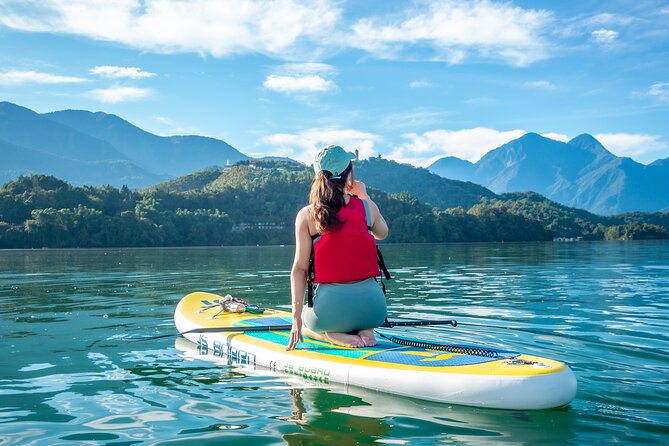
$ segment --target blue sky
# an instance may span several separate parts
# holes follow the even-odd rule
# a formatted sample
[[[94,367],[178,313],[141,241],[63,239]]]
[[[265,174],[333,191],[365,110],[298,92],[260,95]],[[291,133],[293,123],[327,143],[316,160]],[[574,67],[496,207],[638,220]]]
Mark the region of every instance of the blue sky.
[[[451,155],[475,161],[488,151],[531,130],[563,141],[582,133],[594,134],[612,153],[646,163],[669,156],[669,1],[516,1],[510,2],[450,0],[398,1],[278,0],[274,1],[208,0],[104,0],[0,0],[0,98],[42,112],[66,109],[81,109],[114,113],[144,129],[160,135],[199,134],[222,139],[250,156],[281,155],[308,162],[319,147],[335,143],[360,151],[364,157],[377,155],[425,167],[438,158]]]

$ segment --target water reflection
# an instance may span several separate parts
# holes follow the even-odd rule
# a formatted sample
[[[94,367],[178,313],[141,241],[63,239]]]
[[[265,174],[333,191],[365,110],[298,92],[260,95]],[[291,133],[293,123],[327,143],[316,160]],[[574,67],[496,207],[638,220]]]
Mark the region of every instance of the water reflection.
[[[513,411],[484,409],[434,403],[395,396],[359,388],[337,384],[319,385],[292,377],[273,375],[286,385],[292,404],[290,415],[273,417],[279,420],[295,423],[301,430],[283,435],[284,440],[290,445],[315,444],[340,444],[344,445],[406,442],[412,444],[423,441],[440,442],[438,441],[485,445],[503,440],[519,444],[568,444],[575,436],[576,415],[571,410]],[[174,344],[187,358],[209,361],[220,366],[228,367],[226,360],[199,349],[195,344],[181,338]],[[244,367],[244,371],[250,375],[265,376],[270,372]],[[546,430],[546,423],[550,423],[555,429]]]
[[[291,397],[292,403],[295,409],[290,416],[286,417],[277,417],[277,419],[294,422],[298,424],[302,424],[307,422],[306,411],[306,407],[304,403],[302,395],[305,390],[298,388],[290,388],[289,391]]]
[[[334,387],[321,388],[224,363],[214,365],[200,357],[183,358],[168,338],[131,344],[121,341],[125,337],[173,333],[173,310],[180,297],[192,291],[224,291],[266,307],[288,306],[290,301],[288,272],[292,261],[292,247],[171,249],[0,251],[0,444],[223,444],[324,444],[320,436],[342,442],[431,444],[440,441],[470,444],[502,443],[523,444],[584,444],[608,442],[663,443],[669,433],[669,395],[665,390],[669,373],[669,243],[640,243],[384,245],[384,255],[395,278],[389,284],[390,317],[458,319],[458,329],[439,327],[421,329],[423,334],[452,342],[484,344],[567,361],[579,378],[579,393],[568,411],[511,412],[440,405]]]

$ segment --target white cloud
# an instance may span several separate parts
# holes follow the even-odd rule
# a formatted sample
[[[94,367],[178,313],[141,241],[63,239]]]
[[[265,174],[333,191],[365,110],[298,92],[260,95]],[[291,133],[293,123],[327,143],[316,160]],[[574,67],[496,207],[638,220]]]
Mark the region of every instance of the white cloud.
[[[413,89],[423,88],[427,88],[432,86],[433,84],[427,81],[423,80],[415,80],[417,81],[412,81],[409,86]]]
[[[548,42],[545,36],[550,35],[554,17],[549,10],[525,9],[508,2],[496,2],[489,0],[419,0],[402,4],[400,13],[370,16],[350,22],[343,15],[341,0],[172,0],[120,0],[111,2],[104,0],[2,0],[1,25],[20,31],[72,34],[98,40],[116,42],[137,49],[160,53],[196,53],[218,57],[250,53],[291,60],[308,56],[316,58],[327,52],[348,48],[363,49],[382,59],[403,57],[410,60],[437,60],[457,64],[470,59],[499,60],[518,66],[523,66],[547,57]]]
[[[31,1],[21,0],[4,0],[0,24],[21,31],[74,34],[98,40],[117,42],[134,48],[161,53],[173,53],[192,52],[222,57],[235,54],[258,53],[272,56],[287,57],[304,54],[303,42],[317,42],[325,36],[330,36],[341,12],[333,0],[278,0],[269,2],[262,0],[149,0],[142,2],[135,0],[74,0],[70,1],[52,0]]]
[[[540,81],[535,81],[525,82],[523,85],[524,87],[532,89],[554,90],[558,87],[553,83],[548,81],[542,80],[538,80]]]
[[[42,84],[61,84],[80,83],[87,82],[88,79],[79,77],[55,75],[47,73],[32,71],[7,71],[3,72],[0,72],[0,85],[17,85],[33,83]]]
[[[669,82],[659,82],[650,86],[649,90],[647,91],[646,95],[652,97],[661,101],[669,101]]]
[[[125,87],[118,86],[104,89],[89,90],[88,94],[95,99],[101,102],[108,103],[112,103],[129,102],[141,100],[147,98],[153,94],[153,90],[147,88]]]
[[[405,112],[386,115],[382,120],[382,124],[384,128],[395,129],[403,128],[407,129],[419,127],[434,126],[441,125],[444,121],[451,113],[447,111],[434,110],[430,109],[419,109],[409,110]]]
[[[494,98],[486,97],[474,97],[476,98],[471,98],[464,101],[466,103],[464,104],[473,105],[481,105],[490,104],[496,102]]]
[[[430,48],[434,51],[430,58],[437,60],[444,60],[454,64],[473,56],[488,59],[500,59],[514,65],[523,66],[546,57],[546,43],[542,35],[553,20],[552,14],[544,10],[530,10],[514,6],[510,3],[494,3],[488,0],[428,0],[415,4],[398,15],[389,15],[385,17],[364,18],[355,23],[348,44],[353,47],[359,47],[381,58],[395,59],[412,48]],[[421,58],[416,53],[408,57]]]
[[[313,93],[322,93],[332,91],[336,89],[336,85],[334,81],[328,78],[336,73],[336,69],[331,65],[320,63],[293,63],[276,66],[272,69],[273,73],[268,75],[263,84],[266,89],[288,94],[296,94],[301,95]]]
[[[583,23],[588,26],[610,26],[619,25],[623,26],[630,25],[636,23],[642,22],[642,19],[633,16],[629,16],[620,14],[608,13],[600,13],[584,20]]]
[[[326,92],[335,88],[334,82],[317,75],[311,75],[295,77],[291,76],[283,76],[271,74],[264,81],[263,86],[268,89],[283,93],[303,93]]]
[[[390,152],[382,156],[404,163],[426,167],[441,157],[454,156],[474,162],[490,151],[524,135],[528,132],[521,129],[505,131],[482,127],[449,131],[441,129],[420,133],[406,133],[401,136],[408,141],[392,148]],[[316,128],[292,134],[280,133],[263,137],[256,145],[264,149],[256,155],[260,156],[270,153],[275,156],[286,156],[310,165],[317,151],[323,147],[332,144],[340,145],[350,151],[359,150],[362,159],[378,155],[376,146],[382,139],[380,135],[353,129],[320,129]],[[565,142],[570,139],[566,134],[554,133],[543,133],[542,136]]]
[[[525,130],[520,129],[505,131],[479,127],[475,128],[450,131],[441,129],[426,132],[422,134],[410,133],[401,136],[409,141],[393,148],[387,157],[401,162],[426,167],[438,159],[447,156],[453,156],[473,162],[477,161],[489,151],[526,134]],[[662,140],[661,136],[655,135],[622,133],[610,133],[593,135],[607,148],[616,155],[630,157],[642,163],[648,163],[660,158],[665,158],[669,156],[669,144]],[[559,141],[566,142],[571,139],[568,135],[554,132],[541,133],[542,136]]]
[[[578,16],[561,24],[561,28],[555,31],[557,34],[567,38],[573,38],[586,36],[598,43],[611,43],[617,39],[619,32],[610,28],[622,28],[627,29],[637,26],[647,24],[646,20],[636,17],[627,15],[608,13],[602,13],[587,17]],[[611,42],[600,41],[597,39],[611,39]]]
[[[644,134],[620,133],[609,133],[607,134],[600,134],[594,135],[606,148],[616,155],[634,158],[635,160],[646,163],[651,162],[659,157],[667,157],[669,154],[666,152],[669,148],[669,144],[661,140],[661,136]]]
[[[593,40],[597,43],[607,45],[613,44],[617,39],[619,35],[617,31],[606,29],[597,29],[599,30],[592,31],[591,35]]]
[[[155,76],[155,73],[144,71],[139,68],[135,67],[104,66],[97,66],[88,71],[92,74],[106,78],[119,79],[119,78],[142,79]]]
[[[528,132],[522,130],[500,131],[489,128],[480,127],[468,129],[454,130],[435,130],[426,132],[422,134],[410,133],[401,136],[409,141],[394,148],[387,157],[398,161],[419,166],[428,166],[441,157],[454,156],[474,162],[481,158],[487,152],[523,135]]]
[[[554,18],[550,11],[526,9],[504,2],[496,3],[489,0],[425,0],[413,3],[398,14],[359,19],[349,27],[342,19],[341,1],[335,0],[245,0],[149,0],[142,2],[135,0],[122,0],[111,2],[104,0],[32,0],[4,0],[0,24],[16,30],[79,35],[98,40],[117,42],[134,48],[161,53],[193,52],[221,57],[237,54],[256,53],[289,59],[304,57],[305,51],[317,55],[326,50],[336,50],[343,47],[361,48],[380,58],[393,58],[406,50],[409,58],[425,58],[459,63],[473,56],[486,59],[500,59],[515,65],[525,65],[546,57],[547,44],[543,37]],[[425,56],[426,47],[432,55]]]
[[[376,155],[375,144],[381,140],[380,136],[372,133],[351,129],[309,129],[295,134],[280,133],[267,136],[261,139],[258,144],[262,146],[272,146],[271,151],[264,151],[275,156],[284,156],[292,158],[307,164],[312,164],[314,155],[323,147],[334,144],[339,145],[350,151],[358,150],[361,159]]]
[[[329,75],[336,72],[335,66],[329,65],[330,64],[309,62],[310,63],[290,63],[279,65],[272,70],[274,74],[289,76],[318,75]]]

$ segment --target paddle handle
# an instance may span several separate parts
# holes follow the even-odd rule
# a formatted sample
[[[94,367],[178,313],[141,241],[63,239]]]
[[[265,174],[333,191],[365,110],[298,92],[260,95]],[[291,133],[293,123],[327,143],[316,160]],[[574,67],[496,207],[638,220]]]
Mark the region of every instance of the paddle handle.
[[[398,327],[405,326],[417,326],[440,325],[450,325],[457,328],[457,320],[430,320],[420,321],[416,321],[387,321],[382,324],[381,327],[388,328]]]

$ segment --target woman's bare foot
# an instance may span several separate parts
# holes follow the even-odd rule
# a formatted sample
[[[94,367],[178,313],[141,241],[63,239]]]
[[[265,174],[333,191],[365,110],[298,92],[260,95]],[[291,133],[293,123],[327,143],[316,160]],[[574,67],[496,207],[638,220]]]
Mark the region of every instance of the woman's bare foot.
[[[361,336],[342,333],[338,333],[333,331],[329,331],[325,333],[317,333],[302,325],[302,334],[311,338],[314,339],[343,347],[363,347],[367,346]],[[372,345],[376,344],[376,339],[373,340],[374,344],[370,344]],[[374,332],[372,329],[372,337],[374,336]]]
[[[344,333],[332,332],[323,333],[327,340],[333,344],[340,346],[356,348],[366,346],[360,336],[356,335],[352,335]]]
[[[304,325],[302,327],[302,334],[310,338],[325,342],[330,342],[324,335],[324,333],[321,333],[315,332],[310,329]]]
[[[301,332],[307,337],[340,346],[349,347],[363,347],[364,345],[363,341],[359,335],[351,335],[343,333],[333,332],[318,333],[311,330],[304,325]]]
[[[373,329],[367,329],[363,330],[359,330],[358,335],[362,341],[364,346],[371,347],[376,345],[377,343]]]

